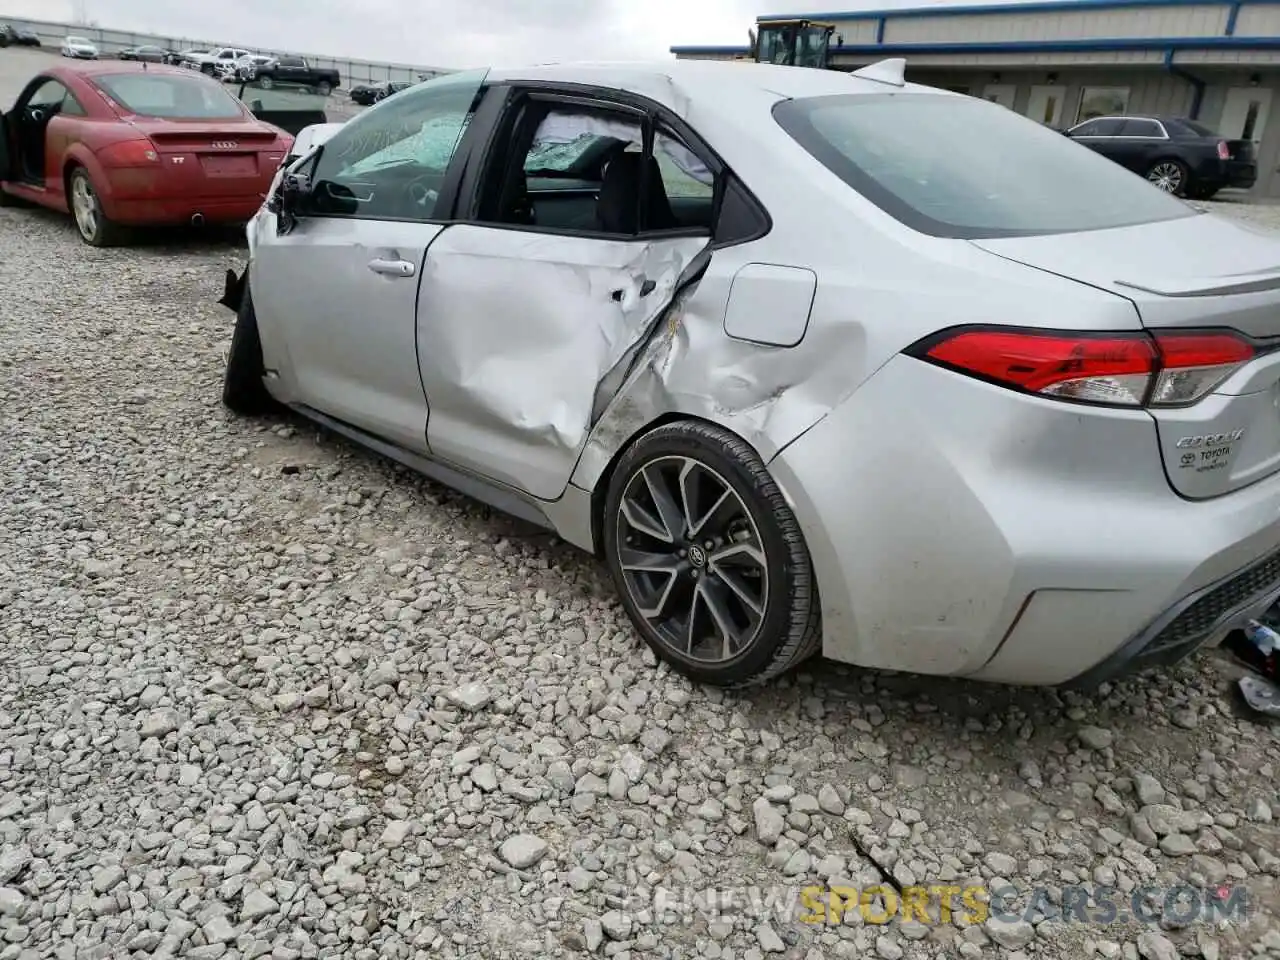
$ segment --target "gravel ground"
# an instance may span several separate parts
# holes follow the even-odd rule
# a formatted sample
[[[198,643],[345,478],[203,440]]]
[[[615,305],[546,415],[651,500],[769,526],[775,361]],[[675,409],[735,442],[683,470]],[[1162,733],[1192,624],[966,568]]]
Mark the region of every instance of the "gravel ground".
[[[601,565],[560,543],[293,419],[259,423],[229,418],[217,399],[232,316],[216,304],[225,268],[243,263],[239,242],[158,235],[147,248],[96,251],[79,244],[67,219],[40,211],[0,209],[0,400],[4,413],[0,479],[0,959],[141,957],[248,958],[559,957],[588,952],[618,958],[906,957],[1125,958],[1280,956],[1280,736],[1241,713],[1229,690],[1236,669],[1218,653],[1090,696],[861,672],[825,662],[745,696],[698,688],[657,666],[629,629]],[[1026,913],[983,921],[957,907],[946,922],[873,924],[852,908],[838,925],[799,922],[801,887],[1014,886]],[[1220,895],[1244,887],[1251,912],[1232,923],[1194,920],[1166,894]],[[1081,888],[1116,887],[1117,922],[1084,923],[1068,906]],[[1223,211],[1280,222],[1280,210],[1221,204]],[[1141,923],[1126,914],[1133,899],[1155,911]],[[710,890],[724,910],[694,909]]]

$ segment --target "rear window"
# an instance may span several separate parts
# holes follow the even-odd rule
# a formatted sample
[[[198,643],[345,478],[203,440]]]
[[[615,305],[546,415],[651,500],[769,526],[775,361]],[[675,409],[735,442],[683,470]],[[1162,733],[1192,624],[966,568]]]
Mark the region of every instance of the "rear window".
[[[200,78],[151,73],[122,73],[100,75],[94,78],[97,85],[113,100],[129,111],[141,116],[187,119],[227,119],[243,117],[242,105],[217,83]]]
[[[1164,121],[1166,128],[1172,135],[1185,138],[1193,138],[1202,137],[1213,138],[1218,135],[1211,129],[1194,121],[1184,119]]]
[[[783,101],[773,108],[777,123],[810,154],[868,200],[913,229],[935,236],[973,239],[1099,230],[1197,215],[1197,211],[1087,147],[999,105],[982,100],[927,93],[844,95]]]

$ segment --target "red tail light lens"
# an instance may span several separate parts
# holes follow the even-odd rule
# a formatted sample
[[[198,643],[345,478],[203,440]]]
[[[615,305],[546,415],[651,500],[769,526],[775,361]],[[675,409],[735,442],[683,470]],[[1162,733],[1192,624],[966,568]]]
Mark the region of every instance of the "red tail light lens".
[[[1226,160],[1230,159],[1230,152],[1228,144],[1224,141],[1218,141],[1217,148],[1218,157],[1223,160]]]
[[[118,142],[103,148],[98,154],[99,159],[105,166],[125,167],[148,166],[158,162],[159,157],[154,145],[148,138]]]
[[[1256,354],[1249,342],[1231,333],[1186,333],[1085,335],[1046,331],[959,328],[921,342],[907,352],[919,358],[1003,386],[1051,398],[1115,406],[1185,406],[1203,398]]]

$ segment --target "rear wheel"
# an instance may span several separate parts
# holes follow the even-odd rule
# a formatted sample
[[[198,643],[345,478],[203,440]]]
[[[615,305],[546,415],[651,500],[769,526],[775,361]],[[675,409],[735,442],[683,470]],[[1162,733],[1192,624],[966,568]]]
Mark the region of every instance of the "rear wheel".
[[[317,91],[320,96],[328,96],[332,89],[331,85],[326,81],[321,81],[317,86]]]
[[[759,456],[739,438],[711,424],[688,421],[660,427],[643,436],[623,455],[611,479],[603,519],[604,551],[625,608],[636,628],[659,657],[696,681],[728,687],[765,683],[816,653],[821,635],[816,581],[799,525]]]
[[[68,187],[71,209],[79,235],[84,242],[97,247],[117,246],[127,238],[127,231],[120,225],[110,220],[103,210],[99,198],[88,173],[83,167],[76,167],[69,176]]]
[[[1148,170],[1146,177],[1152,184],[1162,191],[1176,195],[1184,195],[1187,186],[1188,176],[1187,168],[1179,161],[1171,159],[1159,160]]]
[[[256,82],[262,89],[267,90],[271,89],[273,86],[273,78],[269,75],[261,75],[256,78]]]
[[[238,310],[225,369],[222,399],[225,406],[234,413],[246,416],[259,416],[273,412],[279,405],[269,393],[263,381],[265,371],[257,322],[250,288],[246,282]]]

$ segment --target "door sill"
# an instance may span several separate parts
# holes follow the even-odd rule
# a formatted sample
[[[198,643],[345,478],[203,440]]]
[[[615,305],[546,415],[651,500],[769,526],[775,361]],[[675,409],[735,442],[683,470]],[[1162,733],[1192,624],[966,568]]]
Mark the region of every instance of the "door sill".
[[[302,415],[332,430],[425,476],[514,517],[554,532],[556,527],[544,512],[540,502],[512,488],[488,480],[463,469],[449,465],[432,458],[406,449],[391,441],[323,413],[304,404],[295,404],[291,407]]]

